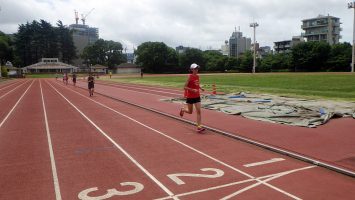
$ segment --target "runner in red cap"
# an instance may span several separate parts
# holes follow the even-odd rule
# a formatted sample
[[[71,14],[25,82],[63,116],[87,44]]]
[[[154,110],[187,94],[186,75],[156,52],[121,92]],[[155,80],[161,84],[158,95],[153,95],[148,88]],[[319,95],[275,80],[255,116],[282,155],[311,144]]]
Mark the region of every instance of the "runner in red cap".
[[[184,87],[186,97],[187,109],[183,107],[180,111],[180,116],[183,117],[184,113],[192,114],[193,112],[193,105],[195,105],[197,117],[196,126],[197,124],[197,131],[200,132],[206,130],[202,127],[201,122],[201,105],[200,90],[204,92],[204,89],[200,87],[198,72],[200,66],[194,63],[190,66],[191,75],[190,73]]]

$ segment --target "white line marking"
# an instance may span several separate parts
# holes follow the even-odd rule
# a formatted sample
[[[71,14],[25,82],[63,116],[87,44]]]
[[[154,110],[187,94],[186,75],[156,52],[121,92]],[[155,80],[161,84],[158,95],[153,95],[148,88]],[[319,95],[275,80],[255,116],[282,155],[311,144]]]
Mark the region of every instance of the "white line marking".
[[[155,96],[159,96],[165,98],[171,98],[171,96],[166,96],[158,94],[154,94],[146,92],[136,91],[131,89],[123,88],[117,88],[123,90],[131,91],[132,93],[132,91],[138,93],[149,95]],[[112,87],[116,88],[118,87],[111,86],[114,84],[109,85],[111,84],[100,84],[103,86]],[[181,94],[182,96],[182,93]]]
[[[121,87],[121,89],[125,89],[127,90],[132,89],[136,89],[150,92],[156,92],[168,94],[178,95],[182,95],[183,93],[183,89],[181,93],[176,93],[168,92],[160,90],[157,90],[157,88],[153,90],[151,89],[142,88],[131,86],[122,85],[116,84],[103,84],[101,85],[105,85]],[[139,92],[134,90],[133,91],[137,92]],[[147,93],[150,94],[152,93]],[[132,91],[132,90],[129,90],[131,91]]]
[[[269,160],[253,163],[242,165],[245,167],[252,167],[261,165],[268,164],[281,161],[282,161],[286,160],[282,158],[274,158]]]
[[[10,87],[15,84],[19,82],[22,82],[20,81],[15,81],[13,82],[12,82],[8,84],[2,88],[0,88],[0,90],[3,90],[9,87]],[[24,82],[25,82],[25,81],[24,80]]]
[[[3,95],[1,97],[0,95],[0,99],[1,99],[7,95],[15,90],[17,90],[15,89],[23,85],[24,84],[26,83],[24,81],[23,83],[17,86]]]
[[[60,200],[62,199],[61,196],[60,188],[58,178],[57,172],[54,155],[53,150],[52,142],[51,141],[51,137],[49,129],[48,120],[47,116],[45,102],[42,87],[41,80],[40,83],[40,87],[42,100],[43,110],[44,113],[46,130],[48,143],[50,156],[51,162],[52,173],[54,185],[55,192],[56,196],[56,200]]]
[[[308,169],[316,167],[314,166],[309,166],[307,167],[306,167],[289,171],[285,172],[282,172],[274,175],[264,180],[260,180],[260,178],[258,179],[260,182],[254,184],[237,191],[237,192],[231,194],[221,199],[222,200],[226,200],[234,197],[238,195],[239,194],[243,193],[243,192],[251,189],[261,184],[266,184],[267,182],[272,180],[286,175],[294,172]],[[297,200],[301,200],[302,199],[293,195],[289,197]],[[279,188],[274,187],[276,188],[280,193]]]
[[[81,96],[85,97],[85,98],[98,104],[105,108],[106,108],[122,116],[127,118],[136,123],[163,136],[184,146],[191,150],[196,152],[220,164],[224,166],[242,174],[250,178],[255,178],[255,177],[245,172],[234,167],[215,158],[192,147],[170,136],[165,134],[162,132],[155,129],[136,120],[130,117],[111,108],[86,96],[85,96],[78,92],[61,85],[57,83],[57,85],[58,85],[66,89],[76,93]],[[267,183],[265,183],[259,180],[256,180],[260,182],[260,184],[264,184],[269,187],[274,189],[288,196],[293,198],[294,195],[291,194]]]
[[[110,137],[99,127],[90,119],[79,109],[72,103],[62,94],[55,88],[49,83],[48,84],[61,96],[73,107],[88,121],[103,135],[112,143],[127,157],[140,169],[151,179],[162,189],[170,196],[173,196],[174,194],[147,170],[137,161],[126,151]],[[173,198],[176,199],[178,198]]]
[[[32,85],[34,81],[32,81],[32,82],[28,87],[26,90],[19,99],[7,115],[3,120],[0,125],[0,129],[2,126],[14,110],[22,99]]]
[[[278,173],[274,174],[267,175],[255,178],[248,179],[236,182],[226,184],[212,187],[198,190],[193,191],[179,194],[177,194],[174,196],[180,197],[201,193],[228,187],[245,183],[272,177],[280,177],[280,175],[284,175],[292,173],[299,171],[317,167],[318,166],[307,166],[309,167],[305,167],[301,168]],[[166,200],[172,198],[170,197],[165,197],[156,199],[154,200]]]

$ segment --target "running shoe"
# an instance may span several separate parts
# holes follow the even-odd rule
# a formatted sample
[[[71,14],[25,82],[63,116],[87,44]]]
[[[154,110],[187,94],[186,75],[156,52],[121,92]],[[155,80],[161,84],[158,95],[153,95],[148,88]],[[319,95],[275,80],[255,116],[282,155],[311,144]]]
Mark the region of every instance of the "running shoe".
[[[197,132],[200,133],[204,131],[206,129],[202,127],[197,127]]]
[[[180,111],[179,115],[181,116],[179,117],[183,117],[184,113],[184,108],[181,108]]]

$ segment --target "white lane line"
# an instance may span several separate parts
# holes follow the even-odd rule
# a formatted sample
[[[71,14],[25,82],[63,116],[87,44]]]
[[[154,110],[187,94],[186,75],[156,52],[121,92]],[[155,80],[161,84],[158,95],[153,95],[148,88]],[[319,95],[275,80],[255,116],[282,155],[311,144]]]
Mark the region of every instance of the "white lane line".
[[[269,160],[258,162],[253,163],[242,165],[245,167],[253,167],[263,165],[272,163],[277,162],[283,161],[286,159],[280,158],[274,158]]]
[[[142,171],[152,180],[162,189],[170,196],[174,196],[173,192],[172,192],[156,178],[146,169],[136,160],[125,150],[118,144],[106,133],[99,127],[88,117],[79,109],[72,103],[61,93],[49,83],[48,84],[73,107],[88,121],[103,135],[113,144],[127,157]],[[179,199],[177,198],[172,198],[177,200]]]
[[[211,156],[192,147],[164,133],[138,121],[130,117],[111,108],[86,96],[82,95],[82,94],[67,87],[61,85],[57,83],[57,85],[58,85],[66,89],[76,93],[81,96],[100,105],[105,108],[114,112],[134,122],[165,137],[181,145],[206,157],[226,167],[242,174],[250,178],[255,178],[255,177],[249,174],[230,165]],[[263,184],[284,194],[288,196],[293,198],[294,195],[291,194],[267,183],[265,183],[259,180],[256,181],[259,181],[261,185],[262,184]]]
[[[18,100],[11,110],[10,111],[2,121],[0,124],[0,129],[2,126],[14,110],[22,99],[32,85],[34,81],[32,81],[32,82],[28,87],[26,90]]]
[[[135,89],[151,92],[156,92],[168,94],[177,95],[183,95],[183,89],[181,93],[175,93],[163,91],[162,90],[152,89],[141,88],[132,86],[121,85],[113,84],[102,84],[104,85],[115,86],[119,87],[123,87],[124,89],[128,88],[129,89]]]
[[[21,82],[19,81],[16,81],[12,82],[8,84],[2,88],[0,88],[0,90],[6,89],[6,88],[10,87],[18,82]]]
[[[15,90],[19,87],[26,83],[27,82],[23,82],[23,83],[17,86],[3,95],[1,97],[0,95],[0,99],[1,99],[7,95]]]
[[[52,173],[54,185],[56,200],[60,200],[62,199],[60,189],[57,172],[55,160],[54,155],[53,148],[51,140],[51,136],[50,134],[48,121],[47,114],[44,97],[42,87],[41,80],[40,82],[40,86],[42,101],[43,110],[45,119],[45,123],[47,136],[49,150],[51,163]]]
[[[187,196],[191,195],[220,189],[232,186],[250,182],[265,179],[264,182],[270,178],[278,178],[282,176],[296,172],[313,168],[318,167],[316,166],[307,166],[309,167],[305,167],[297,169],[286,171],[268,175],[263,176],[249,179],[244,180],[236,182],[234,182],[222,185],[212,187],[198,190],[193,191],[179,194],[177,194],[174,196],[180,197]],[[171,198],[172,197],[165,197],[156,199],[154,200],[167,200]]]
[[[270,181],[281,177],[295,172],[304,170],[316,167],[317,166],[309,166],[302,168],[288,171],[279,173],[274,175],[270,177],[270,175],[267,179],[263,180],[258,180],[262,182],[259,182],[254,184],[237,191],[237,192],[231,194],[223,198],[220,199],[222,200],[226,200],[234,197],[240,194],[257,186],[261,184],[264,184]],[[302,199],[296,196],[293,195],[289,197],[297,200],[301,200]],[[278,187],[277,189],[279,189]]]

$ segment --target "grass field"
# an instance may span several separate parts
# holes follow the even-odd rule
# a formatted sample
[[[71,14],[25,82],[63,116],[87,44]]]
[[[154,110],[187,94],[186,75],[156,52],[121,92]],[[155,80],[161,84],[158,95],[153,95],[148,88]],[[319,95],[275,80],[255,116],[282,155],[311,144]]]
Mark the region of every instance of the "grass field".
[[[315,99],[327,99],[351,101],[355,101],[355,74],[347,73],[263,73],[259,74],[200,74],[200,82],[206,89],[211,91],[212,89],[211,85],[216,83],[217,91],[220,92],[231,93],[243,91],[246,92],[275,94],[287,96],[308,98]],[[137,76],[133,77],[127,77],[117,76],[109,81],[115,81],[131,83],[155,85],[167,86],[177,88],[182,88],[186,80],[187,75],[169,75],[163,76],[145,75],[143,79]],[[100,79],[108,80],[105,77]]]

